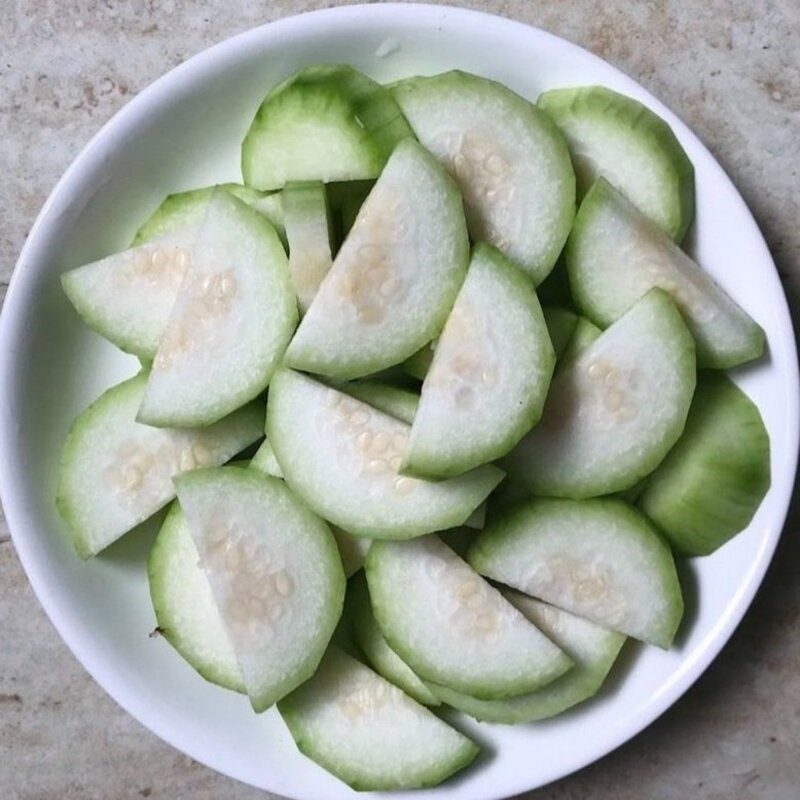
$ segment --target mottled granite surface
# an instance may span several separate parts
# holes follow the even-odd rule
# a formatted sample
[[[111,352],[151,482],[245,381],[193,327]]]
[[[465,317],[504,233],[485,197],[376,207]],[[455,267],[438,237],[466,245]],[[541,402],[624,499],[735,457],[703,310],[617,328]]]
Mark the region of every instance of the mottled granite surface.
[[[794,309],[800,309],[800,47],[800,4],[795,0],[762,2],[590,0],[485,0],[462,3],[535,24],[584,46],[630,73],[680,115],[703,139],[732,176],[766,234]],[[0,5],[0,263],[0,302],[25,236],[53,184],[88,139],[133,94],[188,56],[234,33],[281,16],[338,3],[292,0],[256,3],[251,0],[1,0]],[[800,518],[796,503],[775,561],[751,611],[725,650],[694,688],[673,709],[632,742],[595,765],[527,797],[545,800],[796,800],[800,795]],[[215,774],[168,747],[122,711],[95,684],[67,650],[40,609],[20,567],[0,515],[0,796],[5,800],[177,800],[258,800],[267,796]]]

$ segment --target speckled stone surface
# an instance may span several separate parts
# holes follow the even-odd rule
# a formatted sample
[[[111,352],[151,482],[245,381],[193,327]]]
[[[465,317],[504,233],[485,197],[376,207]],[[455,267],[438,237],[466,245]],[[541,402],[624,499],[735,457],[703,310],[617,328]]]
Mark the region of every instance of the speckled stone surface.
[[[795,0],[765,2],[590,0],[485,0],[463,3],[537,25],[584,46],[622,68],[663,100],[699,134],[735,180],[766,234],[795,312],[800,308],[800,57],[800,4]],[[25,236],[53,184],[88,139],[127,99],[168,69],[207,46],[244,29],[292,13],[340,3],[291,0],[258,3],[245,0],[1,0],[0,17],[0,302]],[[594,766],[526,797],[548,800],[798,800],[800,791],[800,516],[796,502],[775,561],[751,611],[723,653],[693,689],[673,709],[633,741]],[[0,515],[0,796],[5,800],[178,800],[246,800],[269,797],[215,774],[168,747],[118,708],[82,669],[54,632],[27,584]]]

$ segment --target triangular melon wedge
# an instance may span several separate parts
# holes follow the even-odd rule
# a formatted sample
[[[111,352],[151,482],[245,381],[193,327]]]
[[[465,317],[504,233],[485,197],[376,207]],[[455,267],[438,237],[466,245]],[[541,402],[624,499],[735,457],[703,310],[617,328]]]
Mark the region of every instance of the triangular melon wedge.
[[[436,536],[432,535],[405,542],[375,542],[370,549],[365,566],[373,612],[380,628],[389,645],[419,677],[485,699],[495,699],[532,691],[553,681],[571,667],[571,661],[494,588]]]
[[[494,466],[485,466],[453,479],[435,482],[401,476],[398,471],[410,430],[408,425],[358,400],[296,372],[280,369],[271,383],[267,419],[267,433],[287,484],[321,516],[355,535],[370,538],[408,538],[462,524],[483,501],[503,477],[503,473]]]
[[[138,419],[148,424],[162,426],[208,425],[258,395],[267,385],[293,331],[298,314],[285,253],[273,229],[263,217],[223,190],[215,191],[193,249],[193,263],[184,280],[154,360]]]
[[[541,421],[503,461],[511,479],[537,495],[582,498],[623,491],[651,472],[676,442],[684,428],[696,381],[694,341],[674,304],[665,292],[654,288],[630,310],[561,369],[553,380]]]
[[[293,496],[282,481],[249,469],[226,467],[191,471],[176,479],[177,493],[232,646],[253,708],[260,713],[313,675],[341,616],[346,582],[335,542],[328,526]]]
[[[342,380],[361,377],[400,363],[440,332],[466,273],[469,246],[461,199],[458,190],[435,159],[415,141],[405,140],[396,148],[361,209],[328,274],[307,311],[287,351],[285,362],[288,366]]]

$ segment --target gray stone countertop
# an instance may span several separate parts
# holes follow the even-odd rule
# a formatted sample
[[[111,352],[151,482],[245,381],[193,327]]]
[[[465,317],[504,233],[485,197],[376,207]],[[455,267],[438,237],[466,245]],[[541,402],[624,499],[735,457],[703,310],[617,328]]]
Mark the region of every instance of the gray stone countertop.
[[[531,23],[582,45],[633,76],[667,104],[699,134],[732,177],[764,230],[794,310],[800,309],[800,4],[795,0],[751,2],[744,0],[609,0],[600,4],[584,0],[484,0],[461,3]],[[0,4],[0,277],[0,303],[27,231],[55,182],[90,136],[136,92],[194,53],[233,34],[284,15],[341,3],[298,0],[259,3],[245,0],[3,0]],[[797,800],[800,795],[800,516],[796,502],[775,560],[750,612],[726,648],[698,683],[669,712],[629,744],[581,772],[525,797],[537,800]],[[28,586],[0,514],[0,796],[6,800],[177,800],[260,800],[269,796],[217,775],[167,746],[126,714],[95,684],[59,639]]]

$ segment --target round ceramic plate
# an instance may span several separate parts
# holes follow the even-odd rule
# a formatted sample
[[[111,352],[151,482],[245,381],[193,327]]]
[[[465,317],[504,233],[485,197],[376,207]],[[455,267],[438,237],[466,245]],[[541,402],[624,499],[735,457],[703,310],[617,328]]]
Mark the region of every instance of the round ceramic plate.
[[[670,123],[696,167],[697,220],[688,244],[692,254],[767,331],[770,355],[734,377],[760,408],[772,440],[772,487],[749,528],[713,556],[686,563],[681,572],[689,609],[676,646],[668,652],[646,647],[629,647],[600,697],[550,722],[520,727],[481,725],[455,715],[456,722],[485,745],[485,755],[473,768],[440,788],[415,793],[418,799],[490,800],[538,787],[598,759],[652,722],[699,676],[727,640],[752,599],[772,555],[784,521],[795,471],[798,442],[798,385],[796,351],[784,295],[767,248],[743,201],[718,164],[686,126],[636,83],[595,56],[547,33],[501,18],[453,8],[397,4],[337,8],[283,20],[230,39],[183,64],[136,97],[93,139],[59,182],[31,232],[11,282],[0,324],[0,474],[6,516],[20,557],[36,593],[60,634],[96,680],[126,709],[152,731],[193,758],[242,781],[292,798],[340,800],[358,795],[298,753],[275,709],[254,716],[246,699],[204,682],[163,640],[147,636],[154,627],[144,563],[154,532],[146,528],[124,538],[100,557],[84,564],[71,550],[53,504],[54,477],[63,438],[73,417],[105,388],[136,372],[138,364],[83,327],[60,290],[59,273],[127,246],[138,225],[168,193],[215,182],[240,180],[239,144],[266,90],[297,69],[312,62],[347,62],[380,80],[460,68],[495,79],[531,99],[548,88],[601,83],[642,100]]]

